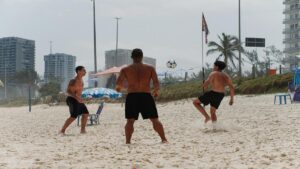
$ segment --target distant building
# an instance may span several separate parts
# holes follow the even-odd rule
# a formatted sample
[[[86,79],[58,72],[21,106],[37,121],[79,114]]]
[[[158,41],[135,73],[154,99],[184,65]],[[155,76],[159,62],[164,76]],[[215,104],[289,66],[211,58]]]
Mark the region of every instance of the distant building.
[[[5,38],[0,38],[0,80],[7,85],[4,90],[3,87],[0,92],[1,97],[5,97],[5,96],[9,97],[14,96],[16,97],[21,95],[21,92],[17,93],[15,86],[17,85],[12,82],[12,78],[14,77],[17,72],[31,70],[35,70],[35,41],[16,37],[3,37]],[[7,95],[4,94],[6,93]]]
[[[285,72],[290,72],[290,70],[292,70],[296,68],[299,68],[300,58],[300,57],[294,56],[286,56],[283,60],[284,65],[286,69]]]
[[[95,80],[96,82],[98,87],[105,87],[106,81],[108,77],[107,76],[97,77],[96,78],[92,75],[96,73],[94,71],[90,71],[90,73],[89,71],[87,75],[88,77],[88,86],[89,88],[93,88],[95,85]],[[100,69],[98,72],[101,71]]]
[[[131,54],[132,50],[126,49],[118,49],[117,52],[117,58],[116,55],[116,50],[112,50],[108,51],[105,52],[105,69],[107,69],[115,66],[118,67],[123,65],[126,64],[128,65],[132,63]],[[156,59],[144,56],[143,58],[143,62],[147,64],[151,65],[154,67],[156,67]]]
[[[126,49],[118,49],[116,54],[116,50],[113,50],[105,51],[105,69],[108,69],[112,67],[119,67],[126,64],[127,65],[132,64],[131,54],[132,50]],[[110,76],[104,76],[99,78],[98,85],[99,87],[103,87],[114,88],[115,80],[116,80],[116,76],[112,75]],[[148,64],[156,68],[156,59],[144,56],[143,59],[143,63]],[[94,82],[89,76],[89,87],[93,87],[94,86]],[[117,57],[116,55],[117,53]]]
[[[285,7],[283,13],[285,16],[283,23],[285,26],[283,33],[284,34],[284,38],[283,42],[285,45],[284,53],[285,53],[287,57],[292,57],[299,56],[300,54],[300,9],[299,0],[284,0],[283,3]]]
[[[74,78],[75,74],[75,71],[76,57],[71,55],[61,53],[58,53],[54,54],[44,55],[45,67],[45,68],[44,76],[46,84],[52,80],[57,80],[60,82],[61,86],[61,90],[64,91],[66,90],[68,83],[70,79]]]
[[[35,70],[35,41],[31,40],[24,39],[16,37],[6,37],[4,38],[0,38],[0,77],[3,81],[5,74],[5,72],[7,77],[12,77],[14,76],[16,72],[30,70]]]

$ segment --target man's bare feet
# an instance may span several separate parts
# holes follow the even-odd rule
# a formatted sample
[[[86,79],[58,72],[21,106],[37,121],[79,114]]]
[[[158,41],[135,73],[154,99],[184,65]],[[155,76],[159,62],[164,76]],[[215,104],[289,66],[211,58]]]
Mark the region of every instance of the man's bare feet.
[[[130,142],[126,142],[126,144],[132,144]]]
[[[82,130],[81,129],[80,134],[86,134],[87,133],[86,130]]]
[[[211,120],[210,116],[209,118],[206,118],[204,122],[206,123]]]
[[[166,140],[162,140],[161,144],[162,143],[163,144],[167,144],[170,143]]]
[[[65,136],[66,135],[65,132],[61,131],[60,131],[57,133],[61,136]]]

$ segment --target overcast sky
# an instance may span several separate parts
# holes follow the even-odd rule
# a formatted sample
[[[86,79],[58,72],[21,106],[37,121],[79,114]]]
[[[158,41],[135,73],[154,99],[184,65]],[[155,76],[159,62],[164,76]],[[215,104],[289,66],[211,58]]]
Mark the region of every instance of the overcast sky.
[[[115,49],[116,37],[116,24],[115,17],[119,17],[123,18],[119,22],[119,48],[125,49],[142,48],[145,56],[152,57],[157,59],[157,69],[160,71],[166,69],[165,63],[170,59],[176,60],[178,64],[178,69],[201,68],[201,18],[202,12],[204,12],[210,32],[208,40],[217,40],[217,36],[223,32],[232,35],[238,35],[238,0],[96,0],[97,44],[98,68],[103,68],[105,63],[104,56],[104,51],[108,50]],[[84,65],[89,71],[93,71],[93,39],[92,4],[91,0],[0,0],[0,37],[8,37],[12,36],[35,40],[36,44],[36,70],[40,75],[44,75],[44,65],[43,56],[50,53],[50,41],[53,41],[53,53],[65,53],[73,55],[77,57],[77,65]],[[284,8],[283,0],[241,0],[242,20],[242,41],[247,37],[257,37],[266,38],[266,46],[275,45],[278,49],[282,50],[283,46],[282,42],[283,38],[282,31],[284,27],[282,23],[284,16],[282,13]],[[205,57],[205,62],[212,63],[216,58],[212,56]]]

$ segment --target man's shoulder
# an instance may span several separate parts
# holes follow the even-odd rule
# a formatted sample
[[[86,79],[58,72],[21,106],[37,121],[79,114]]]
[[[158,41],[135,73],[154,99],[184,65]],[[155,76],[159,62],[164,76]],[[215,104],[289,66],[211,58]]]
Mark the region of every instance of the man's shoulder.
[[[155,70],[155,68],[151,65],[147,64],[143,64],[144,67],[148,69]]]
[[[77,79],[73,78],[69,80],[69,83],[75,83],[77,81],[75,80]]]
[[[214,71],[212,71],[209,75],[209,76],[213,76],[218,74],[220,72]]]
[[[79,79],[75,77],[76,78],[70,79],[69,83],[71,84],[80,83],[82,82],[82,79]]]
[[[231,77],[225,72],[221,72],[223,76],[225,76],[229,78]]]
[[[125,71],[129,70],[132,66],[133,65],[129,65],[124,67],[121,69],[121,71]]]
[[[143,63],[141,64],[143,68],[150,69],[156,70],[155,69],[155,68],[151,65]],[[121,70],[126,70],[134,68],[136,65],[132,64],[130,65],[129,65],[126,67]]]

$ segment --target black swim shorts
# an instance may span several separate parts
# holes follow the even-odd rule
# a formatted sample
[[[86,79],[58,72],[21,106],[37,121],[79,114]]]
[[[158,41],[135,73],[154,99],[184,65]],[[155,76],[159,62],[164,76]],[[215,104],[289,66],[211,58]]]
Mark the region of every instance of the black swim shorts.
[[[137,120],[139,116],[139,112],[140,114],[141,112],[143,119],[147,119],[158,118],[158,115],[154,99],[150,93],[129,93],[126,98],[125,109],[125,118],[128,119],[133,119]]]
[[[208,91],[210,92],[207,92],[197,98],[201,101],[199,102],[204,103],[202,104],[207,105],[209,104],[213,107],[217,109],[218,109],[219,106],[221,102],[224,97],[224,93],[217,92],[213,91]]]
[[[76,118],[80,115],[85,114],[89,114],[88,110],[85,104],[83,103],[78,102],[75,98],[69,96],[66,98],[66,102],[69,107],[70,115],[72,118]]]

